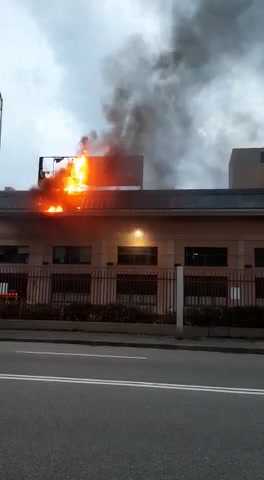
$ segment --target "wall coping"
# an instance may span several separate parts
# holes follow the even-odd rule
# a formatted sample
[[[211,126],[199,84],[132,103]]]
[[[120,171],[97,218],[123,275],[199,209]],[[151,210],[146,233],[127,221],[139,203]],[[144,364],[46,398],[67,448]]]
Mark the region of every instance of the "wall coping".
[[[180,337],[177,333],[176,325],[150,324],[129,323],[93,322],[65,321],[47,320],[24,320],[0,319],[0,330],[29,330],[36,331],[40,330],[47,331],[78,331],[104,333],[124,333],[167,336]],[[181,337],[188,338],[199,338],[203,337],[218,338],[264,338],[264,328],[225,327],[208,327],[184,326]]]

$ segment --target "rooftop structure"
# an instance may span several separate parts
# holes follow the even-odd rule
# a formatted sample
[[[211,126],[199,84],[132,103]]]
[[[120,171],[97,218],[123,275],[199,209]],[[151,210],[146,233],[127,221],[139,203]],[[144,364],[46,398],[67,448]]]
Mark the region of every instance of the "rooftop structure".
[[[260,188],[264,188],[264,147],[262,148],[237,148],[233,149],[230,159],[229,166],[229,188],[234,189],[249,188],[253,189]]]

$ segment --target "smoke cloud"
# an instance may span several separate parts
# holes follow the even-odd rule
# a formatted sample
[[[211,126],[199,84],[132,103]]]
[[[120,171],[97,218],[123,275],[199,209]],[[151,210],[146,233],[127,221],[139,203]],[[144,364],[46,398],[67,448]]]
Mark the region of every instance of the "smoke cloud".
[[[228,161],[232,147],[262,144],[264,115],[262,86],[264,67],[262,48],[263,36],[263,2],[256,0],[201,0],[195,3],[195,7],[183,10],[179,8],[179,1],[170,2],[171,8],[166,9],[166,1],[163,8],[161,21],[170,28],[166,50],[163,42],[154,48],[140,35],[130,37],[124,47],[104,61],[104,80],[108,90],[104,103],[104,111],[109,127],[104,133],[102,142],[109,143],[112,148],[134,154],[145,154],[145,186],[150,188],[177,187],[226,187]]]
[[[145,156],[145,188],[196,188],[227,187],[228,160],[233,147],[263,146],[264,104],[263,80],[264,76],[263,39],[264,1],[257,0],[103,0],[99,2],[82,0],[64,0],[62,9],[60,0],[54,0],[52,4],[30,0],[22,0],[42,31],[46,36],[60,70],[59,97],[58,101],[63,107],[63,111],[70,112],[78,131],[87,133],[92,127],[98,131],[88,135],[90,154],[99,155],[105,153],[110,145],[111,153],[122,151]],[[44,138],[54,136],[54,146],[51,151],[60,155],[61,145],[69,154],[74,153],[74,144],[64,148],[65,141],[57,143],[57,128],[53,126],[46,135],[46,121]],[[58,78],[58,74],[51,75],[55,68],[45,68],[51,78]],[[41,146],[39,154],[50,154],[49,148]],[[103,71],[101,77],[98,71],[101,64]],[[55,125],[62,123],[56,120]]]

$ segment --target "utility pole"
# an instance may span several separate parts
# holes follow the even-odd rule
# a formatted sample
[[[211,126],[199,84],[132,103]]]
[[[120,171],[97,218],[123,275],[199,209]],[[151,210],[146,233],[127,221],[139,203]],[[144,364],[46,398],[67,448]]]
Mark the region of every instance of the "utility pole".
[[[3,106],[3,98],[1,92],[0,93],[0,149],[1,147],[1,143],[2,127],[2,122]]]

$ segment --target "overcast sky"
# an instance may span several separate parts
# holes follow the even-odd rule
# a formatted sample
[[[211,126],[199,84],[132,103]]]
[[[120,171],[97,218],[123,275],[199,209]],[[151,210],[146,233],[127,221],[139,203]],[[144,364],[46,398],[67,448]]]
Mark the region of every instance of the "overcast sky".
[[[183,10],[191,11],[195,1],[167,0],[0,0],[0,87],[4,100],[2,136],[2,147],[0,153],[0,188],[10,185],[20,189],[28,188],[36,183],[37,175],[38,157],[45,155],[70,155],[75,153],[80,137],[93,129],[101,130],[107,127],[102,108],[102,104],[108,93],[109,85],[104,81],[103,68],[107,57],[119,51],[133,34],[141,32],[151,51],[158,52],[167,47],[170,30],[170,9],[172,4],[177,4],[178,14]],[[167,170],[172,184],[183,187],[204,187],[217,186],[217,179],[226,179],[227,166],[230,150],[234,146],[263,145],[264,105],[263,72],[263,41],[254,38],[249,51],[242,60],[232,61],[228,58],[222,59],[220,74],[213,77],[207,85],[195,90],[188,107],[193,116],[192,129],[199,132],[198,144],[196,137],[188,151],[183,152],[176,169]],[[257,18],[257,8],[264,8],[258,0],[240,0],[254,5],[255,10],[249,12],[248,20]],[[263,30],[263,16],[261,26],[256,32]],[[173,140],[169,135],[165,143]],[[170,173],[175,171],[175,180]]]
[[[135,0],[0,0],[0,18],[1,22],[0,35],[0,90],[4,99],[2,135],[2,146],[0,154],[0,186],[12,185],[18,188],[27,188],[36,182],[38,157],[42,155],[70,155],[75,153],[80,137],[93,129],[101,129],[105,124],[101,106],[104,89],[102,81],[102,60],[110,53],[119,48],[132,33],[142,31],[149,40],[159,35],[159,18],[154,8],[142,7],[141,2]]]

